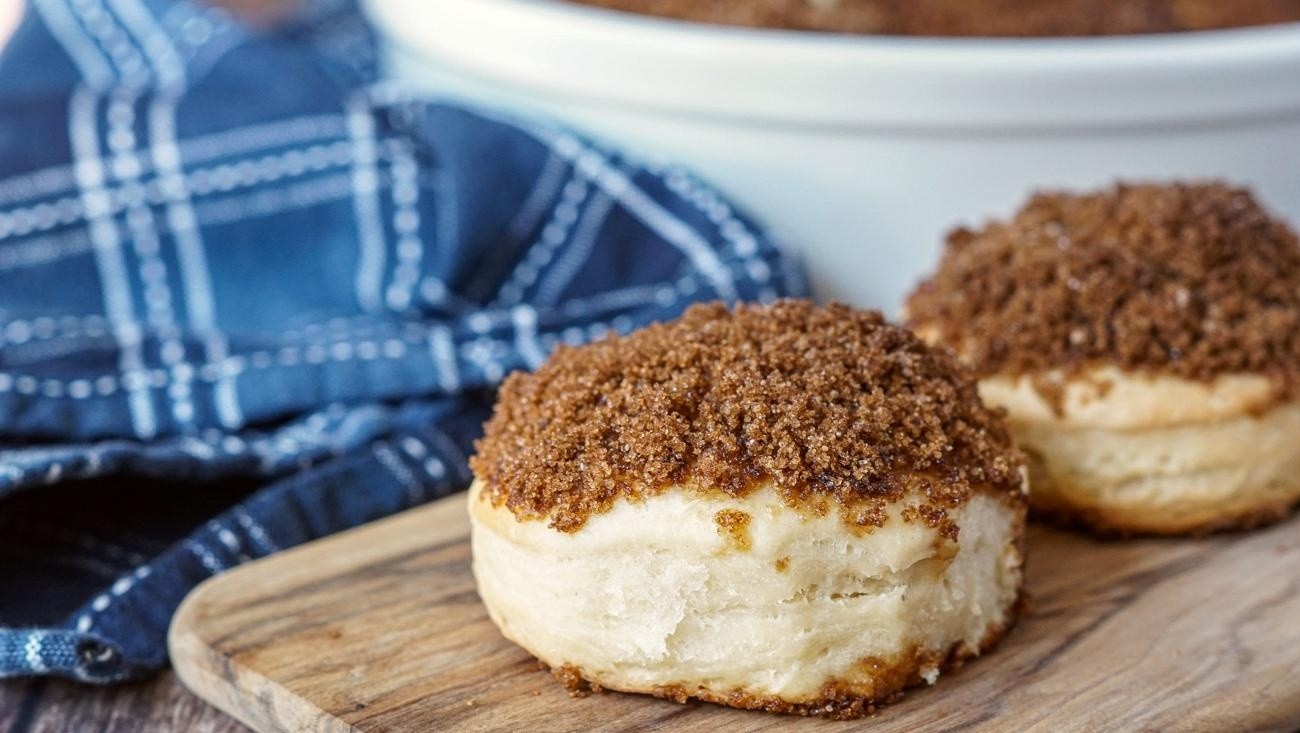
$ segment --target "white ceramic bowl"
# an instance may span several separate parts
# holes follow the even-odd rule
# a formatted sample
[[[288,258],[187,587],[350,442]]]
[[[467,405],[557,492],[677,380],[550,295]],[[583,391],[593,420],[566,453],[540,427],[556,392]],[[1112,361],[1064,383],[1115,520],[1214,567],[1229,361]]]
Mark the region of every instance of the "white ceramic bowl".
[[[1008,214],[1035,188],[1100,186],[1117,178],[1223,177],[1253,186],[1273,209],[1300,221],[1300,24],[1163,35],[1075,39],[960,39],[853,36],[698,25],[602,10],[550,0],[367,0],[372,17],[386,35],[391,73],[431,90],[546,114],[629,146],[686,164],[745,205],[804,255],[818,295],[893,310],[920,275],[932,268],[943,234],[953,226]]]

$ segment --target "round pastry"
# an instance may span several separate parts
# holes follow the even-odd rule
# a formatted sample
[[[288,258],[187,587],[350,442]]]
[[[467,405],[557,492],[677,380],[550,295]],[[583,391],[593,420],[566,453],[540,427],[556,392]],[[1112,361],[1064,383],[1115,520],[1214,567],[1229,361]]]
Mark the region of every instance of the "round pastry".
[[[1007,408],[1013,433],[1028,456],[1034,509],[1045,514],[1108,532],[1174,534],[1253,526],[1282,517],[1300,498],[1300,252],[1295,233],[1263,211],[1248,191],[1215,183],[1120,186],[1094,193],[1037,195],[1011,220],[951,234],[938,272],[908,299],[909,322],[924,339],[949,345],[977,372],[984,401]]]
[[[999,415],[981,405],[973,378],[949,356],[872,313],[786,300],[770,306],[695,306],[679,320],[578,348],[562,348],[536,373],[510,376],[471,464],[476,477],[469,496],[474,570],[480,596],[501,632],[551,667],[572,690],[595,687],[772,711],[846,718],[864,714],[920,681],[934,682],[941,670],[992,646],[1012,622],[1020,586],[1025,503],[1021,460]]]

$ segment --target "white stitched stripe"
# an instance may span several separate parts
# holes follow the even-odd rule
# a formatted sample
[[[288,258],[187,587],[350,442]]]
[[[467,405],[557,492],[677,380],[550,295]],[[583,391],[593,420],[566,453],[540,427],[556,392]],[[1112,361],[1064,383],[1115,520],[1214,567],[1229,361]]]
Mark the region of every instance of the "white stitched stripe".
[[[438,368],[439,386],[448,394],[454,393],[460,387],[460,382],[453,341],[449,329],[440,325],[435,325],[430,328],[429,335],[430,350],[434,361]]]
[[[238,509],[235,513],[236,519],[252,539],[260,546],[264,553],[269,554],[280,550],[279,546],[270,539],[264,527],[255,520],[244,509]]]
[[[151,151],[167,201],[167,218],[169,227],[176,241],[182,277],[185,285],[187,315],[191,325],[202,333],[215,327],[214,306],[210,279],[200,234],[189,199],[189,194],[182,168],[175,127],[176,97],[165,95],[157,98],[150,104],[149,117]]]
[[[453,462],[458,475],[466,479],[469,471],[467,457],[447,434],[430,426],[428,433],[431,439],[442,451],[443,455]]]
[[[410,307],[414,287],[419,279],[424,246],[420,236],[419,186],[418,179],[419,172],[414,156],[407,145],[397,145],[392,148],[391,173],[392,177],[391,194],[394,203],[393,226],[397,238],[396,245],[397,262],[385,299],[389,308],[395,311],[403,311]]]
[[[168,201],[166,216],[174,239],[186,303],[187,319],[192,329],[204,336],[205,355],[210,362],[222,360],[229,355],[225,337],[215,332],[216,325],[215,306],[210,275],[204,246],[184,175],[175,130],[176,98],[163,94],[150,105],[150,130],[153,155]],[[232,379],[220,379],[214,385],[213,396],[215,411],[221,424],[228,429],[242,426],[243,418]]]
[[[737,295],[732,278],[716,253],[698,233],[669,212],[637,186],[623,173],[609,166],[608,162],[598,155],[583,156],[579,164],[589,163],[593,170],[594,182],[611,197],[618,201],[634,216],[668,242],[679,248],[686,255],[708,280],[718,294],[725,300],[734,300]]]
[[[150,81],[151,75],[143,56],[132,43],[130,37],[115,21],[115,16],[98,0],[69,0],[69,6],[73,14],[83,22],[84,26],[105,52],[111,64],[115,67],[120,85],[137,90],[143,89]]]
[[[208,572],[215,575],[225,569],[224,565],[218,559],[207,547],[192,539],[188,539],[183,542],[184,547],[198,558]]]
[[[613,206],[613,200],[601,191],[593,196],[585,208],[572,234],[569,247],[561,254],[559,259],[543,277],[537,289],[535,301],[541,307],[553,306],[586,263],[595,247],[597,237]]]
[[[43,643],[46,637],[46,633],[37,631],[32,633],[29,637],[24,647],[25,659],[30,670],[35,673],[39,673],[47,671],[48,667],[44,662],[42,655]]]
[[[182,156],[191,163],[208,161],[217,158],[229,158],[259,150],[265,150],[276,147],[323,141],[346,135],[348,130],[345,116],[337,114],[298,117],[231,129],[188,138],[180,144]]]
[[[269,187],[246,194],[196,202],[194,206],[196,218],[208,226],[255,217],[262,217],[282,212],[312,207],[324,203],[348,198],[351,194],[350,178],[345,174],[321,177],[280,187]]]
[[[424,486],[419,480],[407,467],[396,453],[386,443],[375,443],[372,447],[372,451],[381,464],[406,488],[408,501],[412,504],[418,503],[424,498],[425,492]]]
[[[563,187],[560,199],[555,206],[549,221],[542,229],[535,241],[516,265],[508,281],[501,286],[496,301],[497,305],[512,305],[522,300],[526,289],[534,285],[543,268],[549,265],[554,256],[569,239],[571,228],[580,217],[580,209],[590,193],[590,187],[582,177],[575,177]]]
[[[771,274],[770,268],[758,254],[758,236],[742,221],[735,214],[729,205],[714,191],[694,179],[686,172],[677,168],[666,170],[665,185],[680,198],[693,206],[710,220],[738,258],[744,261],[746,272],[759,288],[759,299],[764,301],[775,299],[776,291],[770,286]],[[787,268],[792,258],[786,258],[785,263]]]
[[[532,189],[514,217],[507,231],[513,239],[520,239],[535,228],[547,210],[547,206],[559,192],[566,179],[568,168],[567,164],[552,153],[548,158]]]
[[[353,146],[353,169],[352,180],[355,214],[357,218],[360,249],[356,280],[357,299],[362,309],[373,312],[382,308],[381,290],[386,257],[386,247],[378,197],[379,181],[377,166],[378,157],[374,121],[365,97],[362,93],[349,101],[347,110],[348,130]]]
[[[0,272],[22,268],[39,266],[84,253],[93,249],[89,235],[83,231],[76,231],[52,236],[29,239],[0,247]]]
[[[526,363],[533,369],[539,368],[545,360],[545,355],[541,350],[537,342],[537,312],[532,306],[520,305],[511,309],[511,316],[514,327],[516,347]]]
[[[401,446],[404,451],[413,458],[417,460],[423,460],[427,455],[427,450],[422,442],[411,436],[407,436],[401,440]]]
[[[302,143],[324,142],[332,138],[345,136],[347,131],[345,119],[342,115],[316,115],[245,126],[219,132],[191,137],[180,143],[181,156],[192,164],[219,158],[232,158],[276,147]],[[76,186],[72,165],[48,167],[0,180],[0,203],[7,204],[72,190]],[[92,88],[101,89],[113,82],[110,75],[101,82],[86,80]],[[65,13],[66,9],[47,0],[38,0],[38,10],[47,5]],[[74,24],[71,32],[78,32]],[[97,53],[92,43],[90,50]]]
[[[125,164],[136,167],[136,172],[147,171],[151,166],[159,168],[156,179],[144,181],[143,186],[123,186],[109,191],[109,206],[107,214],[116,215],[133,202],[140,203],[143,188],[143,198],[151,205],[163,205],[174,199],[178,184],[195,195],[226,193],[268,182],[300,177],[350,165],[352,160],[352,146],[344,140],[325,145],[315,145],[262,156],[239,159],[213,166],[196,168],[183,173],[180,181],[171,181],[161,166],[153,166],[152,159],[136,159]],[[67,196],[54,201],[0,211],[0,240],[28,235],[80,223],[87,217],[78,196]]]
[[[666,241],[679,249],[708,280],[720,297],[733,301],[737,296],[734,281],[716,253],[700,235],[639,188],[623,173],[613,168],[605,158],[596,151],[582,144],[578,139],[566,134],[558,134],[534,125],[522,127],[548,145],[555,154],[574,165],[610,196],[621,204],[633,216]]]
[[[214,406],[219,421],[226,429],[236,429],[243,426],[245,418],[239,401],[237,388],[234,377],[221,375],[214,383]],[[227,358],[228,345],[224,336],[214,332],[205,340],[205,348],[210,361],[219,362]]]
[[[170,39],[139,0],[108,0],[148,59],[159,85],[159,92],[149,105],[148,124],[151,157],[165,191],[170,184],[166,216],[172,233],[181,272],[182,286],[187,303],[187,316],[192,326],[202,332],[210,331],[212,320],[211,288],[196,222],[188,203],[176,142],[175,119],[176,100],[186,84],[184,65]],[[185,360],[184,345],[178,340],[174,315],[170,301],[170,288],[166,288],[166,271],[158,252],[146,252],[143,261],[152,265],[148,272],[161,273],[161,278],[141,277],[146,283],[146,301],[152,284],[157,291],[167,293],[166,322],[158,328],[164,337],[160,352],[164,362],[172,368],[175,380],[168,392],[173,401],[173,413],[179,423],[193,423],[194,411],[189,381],[194,370]],[[154,280],[162,280],[159,288]]]
[[[129,280],[117,229],[112,219],[104,214],[108,209],[108,198],[104,188],[105,174],[100,157],[96,121],[97,95],[84,86],[79,86],[72,94],[69,109],[69,130],[76,174],[88,220],[105,302],[105,308],[121,350],[119,368],[126,376],[143,368],[140,350],[140,329],[134,320]],[[157,431],[156,418],[147,385],[142,384],[131,389],[128,400],[134,432],[139,438],[152,438]]]
[[[149,11],[137,0],[108,0],[126,28],[134,37],[152,66],[160,87],[165,90],[183,85],[185,81],[184,68],[179,56],[167,36],[157,24]]]
[[[252,559],[244,550],[242,544],[234,533],[229,529],[221,525],[214,520],[212,520],[207,523],[208,530],[212,532],[226,549],[237,556],[242,563]]]
[[[112,69],[95,44],[86,37],[80,28],[74,15],[60,0],[35,0],[35,7],[44,19],[47,26],[77,67],[87,85],[94,89],[102,90],[107,87],[116,79]]]
[[[185,368],[185,349],[175,317],[172,294],[166,264],[162,255],[163,240],[151,208],[140,195],[128,204],[125,218],[139,266],[139,278],[142,285],[147,321],[159,338],[161,360],[178,377],[168,391],[175,419],[182,424],[192,423],[194,408],[190,396],[190,387],[184,375],[192,373],[192,368]],[[108,137],[109,148],[113,156],[113,169],[120,180],[124,190],[139,189],[140,158],[133,129],[135,118],[136,95],[119,90],[113,96],[108,109],[109,130]]]
[[[76,624],[76,630],[85,634],[91,629],[94,619],[94,615],[103,613],[111,604],[114,598],[122,596],[135,586],[137,582],[146,578],[151,574],[151,567],[145,564],[141,564],[128,575],[119,577],[112,585],[108,593],[102,593],[96,596],[91,603],[91,611],[79,617]]]

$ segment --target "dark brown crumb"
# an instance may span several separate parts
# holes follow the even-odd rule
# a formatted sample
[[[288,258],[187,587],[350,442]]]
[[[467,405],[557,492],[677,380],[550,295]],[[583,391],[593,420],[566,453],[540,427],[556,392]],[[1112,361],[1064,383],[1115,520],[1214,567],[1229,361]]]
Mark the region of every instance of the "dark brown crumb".
[[[617,499],[637,500],[674,486],[741,497],[768,480],[788,507],[825,511],[829,500],[841,505],[846,522],[867,531],[884,523],[888,505],[915,491],[936,509],[956,509],[976,491],[989,491],[1021,504],[1019,456],[998,413],[982,406],[972,376],[944,350],[932,349],[908,331],[886,323],[879,313],[856,311],[840,304],[821,307],[802,301],[782,301],[770,306],[742,305],[731,311],[719,304],[692,307],[681,319],[577,348],[561,348],[534,374],[513,373],[506,381],[471,466],[483,486],[482,495],[496,506],[506,506],[519,520],[546,520],[559,531],[577,531],[591,515],[608,511]]]
[[[571,697],[578,698],[585,697],[591,694],[604,692],[602,686],[586,679],[579,668],[571,664],[565,664],[551,669],[551,673],[569,693]],[[543,669],[547,666],[539,660],[539,664]]]
[[[731,549],[741,552],[748,551],[751,547],[751,540],[749,531],[750,515],[744,511],[727,509],[718,511],[714,518],[719,534],[726,539]]]
[[[1010,222],[993,222],[979,230],[959,229],[951,234],[937,273],[919,286],[908,301],[910,323],[958,350],[980,375],[1040,375],[1057,368],[1069,373],[1102,364],[1205,381],[1230,373],[1260,373],[1272,379],[1282,397],[1294,395],[1300,380],[1300,244],[1289,227],[1265,213],[1248,190],[1217,183],[1119,185],[1104,191],[1082,194],[1036,194]]]
[[[699,0],[577,0],[590,5],[708,23],[850,33],[913,36],[1091,36],[1175,32],[1270,24],[1300,20],[1300,0],[1019,0],[737,0],[706,2]]]
[[[777,572],[783,573],[787,571],[791,559],[787,556],[782,556],[775,561],[774,566]]]
[[[908,522],[920,520],[930,527],[937,530],[940,535],[955,542],[958,540],[959,528],[944,509],[929,505],[911,506],[904,509],[903,518]]]

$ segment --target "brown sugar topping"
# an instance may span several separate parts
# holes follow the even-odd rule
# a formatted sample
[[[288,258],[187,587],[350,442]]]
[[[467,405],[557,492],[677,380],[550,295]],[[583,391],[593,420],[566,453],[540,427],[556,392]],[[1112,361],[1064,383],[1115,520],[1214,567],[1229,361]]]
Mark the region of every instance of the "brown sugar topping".
[[[743,511],[732,509],[725,509],[717,512],[714,517],[718,532],[727,542],[732,550],[743,552],[751,549],[752,542],[749,531],[751,516]]]
[[[583,3],[612,9],[708,23],[847,33],[916,36],[982,36],[986,37],[1069,36],[1096,36],[1191,31],[1300,21],[1300,0],[1044,0],[729,0],[725,2],[703,2],[699,0],[576,0]]]
[[[1216,183],[1162,185],[1120,185],[1104,191],[1079,195],[1052,193],[1035,195],[1011,221],[990,223],[980,230],[959,229],[950,235],[937,274],[921,284],[908,301],[910,322],[955,348],[982,376],[1032,374],[1059,368],[1073,373],[1098,363],[1204,381],[1232,372],[1269,375],[1282,395],[1294,395],[1300,379],[1300,242],[1287,226],[1265,213],[1247,190]]]
[[[821,307],[802,301],[782,301],[770,306],[742,305],[731,311],[719,304],[691,307],[680,320],[576,348],[560,348],[537,373],[510,375],[470,465],[492,504],[509,508],[519,520],[547,519],[558,531],[577,531],[592,514],[607,511],[618,498],[636,500],[677,486],[740,497],[767,480],[788,506],[825,510],[828,501],[838,502],[849,522],[868,529],[886,521],[885,506],[916,490],[937,509],[961,506],[975,490],[994,491],[1020,501],[1019,456],[998,413],[981,405],[972,376],[943,350],[931,349],[908,331],[886,323],[879,313],[856,311],[840,304]]]

